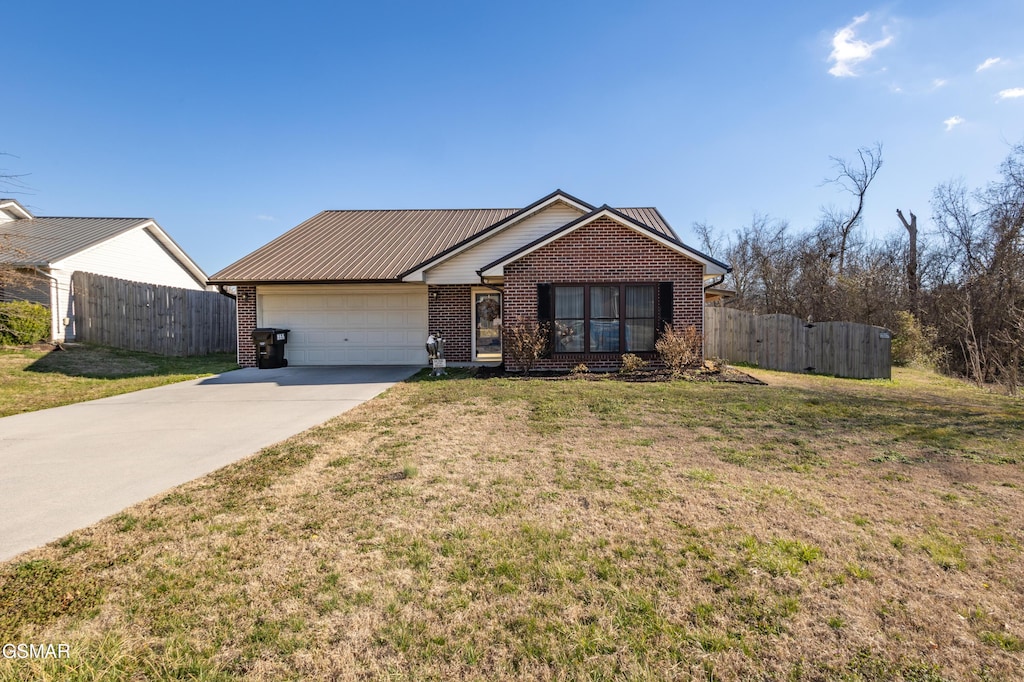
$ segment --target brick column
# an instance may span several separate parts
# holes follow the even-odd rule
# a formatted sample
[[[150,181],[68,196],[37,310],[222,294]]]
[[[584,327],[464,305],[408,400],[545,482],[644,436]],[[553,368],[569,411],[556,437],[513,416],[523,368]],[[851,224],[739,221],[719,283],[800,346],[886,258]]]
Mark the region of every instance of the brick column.
[[[237,290],[236,310],[237,314],[237,360],[239,365],[243,367],[256,367],[257,362],[256,353],[251,334],[256,327],[256,287],[252,285],[238,285]]]
[[[445,339],[445,351],[446,359],[453,362],[471,362],[471,347],[473,330],[473,318],[471,285],[429,285],[428,319],[429,333],[442,332]]]

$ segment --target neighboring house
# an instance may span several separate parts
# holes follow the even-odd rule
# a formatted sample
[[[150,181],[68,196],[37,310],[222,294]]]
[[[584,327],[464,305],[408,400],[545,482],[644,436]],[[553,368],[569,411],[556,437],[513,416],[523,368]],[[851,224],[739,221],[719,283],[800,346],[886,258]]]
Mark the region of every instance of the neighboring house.
[[[720,282],[728,266],[683,244],[656,209],[595,207],[559,190],[521,209],[389,210],[324,211],[210,277],[210,284],[237,285],[239,364],[255,367],[256,360],[250,332],[259,326],[291,329],[285,350],[290,365],[421,364],[428,359],[424,346],[428,333],[441,332],[446,340],[446,359],[453,363],[494,363],[503,361],[501,325],[529,319],[547,323],[552,331],[550,354],[538,363],[537,369],[568,369],[585,362],[592,370],[619,367],[624,352],[653,357],[655,340],[666,323],[703,329],[704,288]]]
[[[705,297],[706,303],[713,303],[717,305],[722,305],[736,297],[736,290],[730,286],[720,283],[720,284],[708,286],[705,290]]]
[[[14,199],[0,199],[0,264],[16,270],[19,275],[13,285],[0,292],[0,298],[30,300],[46,305],[51,311],[52,338],[57,341],[73,340],[75,336],[74,324],[75,314],[71,276],[76,270],[140,282],[197,290],[207,289],[206,273],[150,218],[35,217]]]

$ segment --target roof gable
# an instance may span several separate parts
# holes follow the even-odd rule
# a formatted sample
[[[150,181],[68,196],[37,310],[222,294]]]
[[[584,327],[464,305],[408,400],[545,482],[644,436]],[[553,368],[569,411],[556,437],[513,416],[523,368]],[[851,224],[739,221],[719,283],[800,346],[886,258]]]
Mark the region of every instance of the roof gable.
[[[478,245],[482,242],[557,204],[563,204],[576,209],[581,215],[591,211],[594,207],[560,190],[555,191],[469,237],[400,274],[399,278],[408,281],[422,280],[423,272],[440,264]]]
[[[483,277],[495,277],[504,275],[503,269],[505,264],[512,262],[549,244],[564,236],[601,218],[607,217],[683,255],[704,265],[706,275],[715,276],[724,274],[730,270],[727,265],[687,246],[673,237],[669,237],[645,224],[636,220],[620,211],[605,205],[596,209],[574,221],[555,229],[542,237],[483,266],[478,272]]]

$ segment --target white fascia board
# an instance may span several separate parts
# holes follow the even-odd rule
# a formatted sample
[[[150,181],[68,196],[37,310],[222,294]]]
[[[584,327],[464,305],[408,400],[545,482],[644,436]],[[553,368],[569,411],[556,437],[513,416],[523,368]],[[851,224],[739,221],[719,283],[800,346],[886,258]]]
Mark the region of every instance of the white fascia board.
[[[24,219],[32,219],[34,216],[30,213],[16,201],[12,200],[8,200],[6,201],[0,202],[0,210],[10,213],[17,213]]]
[[[515,255],[513,259],[505,260],[486,270],[479,272],[482,277],[504,277],[503,267],[505,263],[517,260],[587,225],[600,218],[605,217],[633,230],[642,235],[703,265],[705,277],[711,277],[726,274],[723,268],[675,242],[667,239],[655,231],[642,230],[628,221],[624,221],[617,215],[606,209],[595,214],[588,219],[579,223],[568,230],[563,232],[558,232],[528,249]]]
[[[427,265],[414,271],[403,277],[401,281],[416,282],[424,282],[424,273],[429,270],[474,247],[492,237],[501,233],[554,204],[559,202],[575,208],[585,214],[593,210],[561,194],[556,194],[544,202],[534,207],[529,211],[516,216],[513,220],[493,231],[488,231],[479,235],[475,238]]]
[[[208,276],[164,231],[154,220],[149,220],[139,227],[146,230],[162,244],[185,268],[199,284],[205,288],[208,287]]]

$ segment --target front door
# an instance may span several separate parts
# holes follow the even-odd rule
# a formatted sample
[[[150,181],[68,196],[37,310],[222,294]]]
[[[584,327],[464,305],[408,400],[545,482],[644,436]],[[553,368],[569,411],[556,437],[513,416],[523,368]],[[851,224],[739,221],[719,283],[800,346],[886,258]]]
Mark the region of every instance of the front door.
[[[501,294],[494,292],[474,292],[474,361],[501,361]]]

